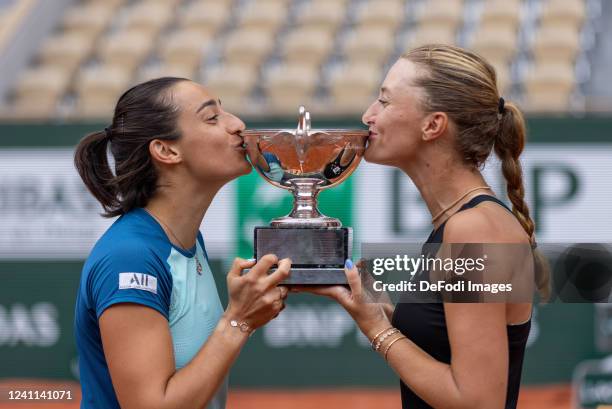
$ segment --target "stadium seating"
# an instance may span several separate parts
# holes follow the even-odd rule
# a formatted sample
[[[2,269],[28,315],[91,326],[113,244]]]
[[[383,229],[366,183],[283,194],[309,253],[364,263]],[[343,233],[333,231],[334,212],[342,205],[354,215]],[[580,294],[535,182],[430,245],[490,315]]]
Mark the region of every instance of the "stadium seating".
[[[319,28],[302,27],[294,30],[288,33],[283,42],[283,54],[287,62],[292,63],[301,63],[311,65],[318,65],[328,56],[334,45],[334,35],[329,29]]]
[[[25,0],[14,0],[8,1],[0,2],[0,53],[5,43],[7,43],[22,20],[26,16],[31,5],[29,1]]]
[[[66,30],[94,41],[106,28],[114,14],[115,10],[106,3],[101,1],[91,2],[83,4],[78,4],[66,12],[63,21],[63,28]]]
[[[344,2],[319,0],[315,0],[308,3],[306,3],[297,15],[297,22],[301,25],[316,28],[325,29],[329,31],[335,31],[341,25],[345,18],[346,12],[346,6]]]
[[[580,46],[580,32],[573,27],[569,26],[546,26],[540,28],[537,32],[534,40],[532,44],[532,52],[536,61],[551,61],[574,62]]]
[[[332,100],[332,106],[338,107],[338,111],[353,112],[363,112],[375,98],[382,79],[381,77],[382,73],[379,65],[364,61],[359,63],[353,64],[337,68],[330,76],[329,83]]]
[[[225,65],[215,66],[207,71],[204,80],[205,84],[222,100],[222,104],[226,109],[237,112],[247,103],[250,95],[257,80],[257,72],[253,67],[247,64],[227,64]]]
[[[288,8],[285,2],[265,0],[261,1],[252,1],[248,3],[241,9],[239,14],[238,23],[241,28],[250,28],[262,30],[276,31],[286,20]]]
[[[438,44],[445,44],[456,45],[456,32],[453,28],[444,26],[426,26],[419,26],[415,29],[410,37],[410,39],[405,48],[405,52],[409,49],[421,46],[427,44],[437,43]]]
[[[483,28],[502,28],[504,27],[511,30],[517,31],[520,23],[520,17],[522,2],[522,0],[490,0],[485,3],[480,19],[480,26]]]
[[[361,25],[374,26],[380,26],[388,28],[395,29],[401,24],[404,19],[404,2],[396,0],[368,0],[358,8],[356,22]]]
[[[205,34],[200,31],[192,30],[179,29],[167,35],[161,40],[159,50],[159,55],[164,62],[168,65],[175,66],[184,66],[193,72],[200,64],[202,59],[207,53],[211,46],[212,38],[211,34]]]
[[[270,101],[270,106],[277,112],[284,114],[294,114],[298,106],[303,104],[310,105],[315,89],[320,80],[320,76],[318,70],[314,65],[299,64],[289,64],[276,67],[267,72],[264,81]]]
[[[130,72],[134,71],[137,65],[141,63],[149,54],[153,50],[154,44],[151,37],[148,33],[139,31],[123,31],[113,33],[103,38],[98,49],[98,56],[103,64],[120,66]]]
[[[474,51],[491,61],[507,64],[512,60],[517,51],[518,43],[517,33],[514,30],[503,27],[499,28],[494,28],[490,26],[479,27],[474,33],[470,46],[470,48]]]
[[[300,99],[314,100],[319,107],[330,102],[329,111],[358,112],[376,89],[387,67],[402,53],[416,46],[431,43],[454,44],[469,48],[485,57],[496,69],[500,91],[525,101],[525,107],[567,109],[571,95],[579,95],[589,70],[583,68],[577,78],[575,64],[588,62],[582,29],[593,19],[586,0],[168,0],[82,0],[69,7],[51,35],[42,42],[26,73],[16,83],[7,109],[16,112],[27,107],[32,97],[26,90],[45,77],[49,82],[42,87],[37,113],[50,116],[62,111],[74,116],[107,114],[113,98],[128,85],[156,76],[173,75],[192,78],[212,87],[238,114],[257,105],[262,113],[280,114],[286,106]],[[0,20],[8,18],[9,12],[0,10]],[[91,78],[109,74],[109,78]]]
[[[419,27],[441,27],[453,31],[457,29],[463,18],[463,9],[461,0],[431,0],[423,4],[417,16]]]
[[[139,70],[136,80],[138,82],[143,82],[152,79],[167,76],[185,78],[190,79],[196,77],[197,73],[194,68],[186,65],[178,65],[159,63],[161,64],[148,65]]]
[[[163,2],[141,1],[127,9],[122,25],[122,29],[126,31],[142,31],[146,32],[152,36],[156,35],[160,30],[164,28],[173,17],[172,2]]]
[[[586,12],[586,8],[585,1],[581,0],[548,0],[544,5],[544,9],[540,17],[541,25],[548,27],[552,26],[563,27],[571,27],[575,30],[579,30],[584,20]]]
[[[182,28],[199,31],[206,34],[213,34],[220,30],[231,16],[231,1],[211,0],[207,2],[197,1],[187,5],[184,9],[178,11],[178,23]]]
[[[49,38],[42,45],[39,56],[41,65],[53,66],[59,69],[63,69],[67,75],[72,76],[83,62],[92,52],[94,44],[87,38],[78,34],[73,31],[65,31],[60,34]]]
[[[231,33],[226,40],[224,52],[224,56],[227,63],[236,63],[249,64],[257,67],[262,61],[272,50],[274,46],[274,34],[268,30],[264,29],[244,28]]]
[[[75,86],[78,97],[76,109],[78,115],[94,117],[107,117],[111,115],[115,103],[122,92],[126,90],[130,83],[131,75],[130,70],[122,68],[118,65],[113,66],[101,66],[83,69],[78,75]]]
[[[387,61],[394,49],[395,41],[395,31],[384,27],[378,27],[360,26],[354,31],[350,33],[343,46],[343,51],[346,58],[351,62],[357,62],[366,61],[378,63],[380,65]]]
[[[46,66],[29,70],[22,74],[19,84],[15,92],[15,100],[12,114],[20,118],[35,117],[44,117],[52,115],[54,113],[58,100],[68,87],[70,78],[70,74],[61,67],[56,67]]]
[[[524,83],[526,95],[525,107],[530,110],[540,112],[562,112],[567,110],[575,84],[574,65],[570,63],[551,63],[545,62],[533,66],[526,76]]]

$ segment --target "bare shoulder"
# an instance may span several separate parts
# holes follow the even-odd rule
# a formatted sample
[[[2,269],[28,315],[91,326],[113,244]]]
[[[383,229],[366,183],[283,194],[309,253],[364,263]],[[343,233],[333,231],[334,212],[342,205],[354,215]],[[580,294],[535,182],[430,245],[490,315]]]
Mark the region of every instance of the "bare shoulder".
[[[516,218],[504,208],[494,203],[484,203],[479,206],[462,211],[452,216],[446,224],[444,232],[444,242],[453,243],[517,243],[528,242],[528,237],[524,230]]]

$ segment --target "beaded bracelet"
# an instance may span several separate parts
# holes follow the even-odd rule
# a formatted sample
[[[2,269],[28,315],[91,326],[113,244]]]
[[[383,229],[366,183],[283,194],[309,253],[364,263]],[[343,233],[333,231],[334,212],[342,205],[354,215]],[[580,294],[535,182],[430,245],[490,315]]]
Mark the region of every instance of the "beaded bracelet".
[[[390,336],[399,332],[399,330],[395,328],[391,328],[393,329],[390,329],[381,336],[377,341],[375,345],[375,351],[379,351],[384,341]]]
[[[394,327],[389,327],[385,329],[384,329],[379,332],[372,338],[371,343],[371,347],[374,351],[375,349],[375,342],[378,337],[385,332],[393,328]]]
[[[255,330],[250,327],[248,323],[244,321],[240,322],[236,320],[231,320],[230,322],[230,326],[236,328],[238,328],[241,332],[249,334],[250,337],[253,334]]]
[[[392,340],[386,348],[384,352],[384,357],[386,362],[387,360],[387,355],[392,345],[396,342],[401,339],[406,339],[407,337],[403,335],[400,336]]]

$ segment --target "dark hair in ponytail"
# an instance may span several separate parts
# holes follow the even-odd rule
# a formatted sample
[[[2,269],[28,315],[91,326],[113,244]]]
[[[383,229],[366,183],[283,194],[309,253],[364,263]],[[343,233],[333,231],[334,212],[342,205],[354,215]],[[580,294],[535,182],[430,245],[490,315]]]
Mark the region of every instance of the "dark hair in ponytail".
[[[181,136],[177,126],[179,109],[173,102],[171,91],[174,85],[188,79],[171,77],[163,77],[139,84],[126,91],[118,100],[111,125],[103,131],[91,133],[83,138],[76,147],[74,162],[77,170],[87,188],[101,204],[104,210],[103,216],[110,217],[121,215],[137,207],[144,207],[155,192],[157,185],[157,173],[149,153],[149,143],[155,139],[176,140]],[[108,157],[109,147],[115,164],[115,174],[110,167]]]
[[[481,167],[494,149],[502,164],[502,171],[507,183],[508,196],[512,204],[512,211],[528,235],[533,246],[535,246],[534,223],[531,218],[528,207],[524,199],[524,189],[521,164],[518,158],[524,149],[526,132],[524,118],[516,106],[501,99],[497,87],[495,69],[479,55],[458,47],[435,44],[418,47],[401,56],[423,68],[422,73],[413,83],[424,90],[425,97],[421,103],[426,112],[446,112],[458,130],[456,141],[457,150],[466,164],[476,167]],[[534,252],[536,281],[542,299],[549,299],[549,268],[543,256],[538,251]]]

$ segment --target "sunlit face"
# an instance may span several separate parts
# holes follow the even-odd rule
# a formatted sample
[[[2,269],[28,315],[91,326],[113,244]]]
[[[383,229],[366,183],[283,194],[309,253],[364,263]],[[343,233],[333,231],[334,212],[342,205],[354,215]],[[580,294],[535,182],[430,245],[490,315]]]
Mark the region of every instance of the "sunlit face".
[[[236,116],[223,110],[221,102],[204,87],[194,82],[188,81],[177,83],[173,90],[173,100],[180,108],[178,123],[181,133],[181,138],[177,141],[181,154],[181,158],[193,175],[203,180],[228,181],[241,175],[249,173],[252,168],[246,158],[246,151],[242,146],[243,140],[240,134],[245,128],[245,124]]]
[[[378,99],[372,103],[362,117],[363,123],[369,126],[370,132],[368,147],[365,152],[364,157],[367,161],[384,165],[399,166],[414,157],[422,142],[422,126],[425,115],[421,108],[420,101],[422,97],[422,90],[411,84],[417,75],[416,66],[406,58],[401,58],[392,66],[383,82]]]

